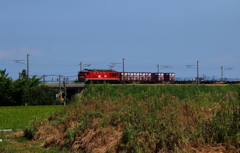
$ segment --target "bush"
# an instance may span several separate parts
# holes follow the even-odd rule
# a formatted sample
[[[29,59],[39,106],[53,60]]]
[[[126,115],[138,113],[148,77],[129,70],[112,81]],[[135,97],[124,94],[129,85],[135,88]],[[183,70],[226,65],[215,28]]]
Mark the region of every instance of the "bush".
[[[26,104],[29,105],[50,105],[57,104],[55,96],[58,93],[54,89],[46,86],[39,86],[40,80],[42,78],[36,78],[36,76],[31,77],[33,78],[28,78],[25,70],[22,71],[21,76],[20,78],[14,81],[11,78],[7,77],[6,70],[0,70],[0,102],[1,100],[0,106],[22,106]]]

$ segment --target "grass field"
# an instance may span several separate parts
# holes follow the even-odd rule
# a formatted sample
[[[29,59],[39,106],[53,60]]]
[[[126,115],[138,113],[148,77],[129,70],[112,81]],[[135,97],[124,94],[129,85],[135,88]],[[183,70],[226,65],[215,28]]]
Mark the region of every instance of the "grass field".
[[[21,136],[11,135],[3,135],[3,141],[4,145],[0,146],[0,152],[6,153],[19,151],[24,152],[96,152],[136,152],[143,153],[147,152],[152,153],[156,152],[171,153],[202,152],[232,152],[230,153],[240,152],[240,85],[215,86],[195,85],[187,85],[177,86],[173,85],[147,86],[130,85],[126,86],[112,85],[88,85],[81,95],[76,95],[70,105],[46,118],[45,122],[37,120],[25,127]]]
[[[51,105],[47,106],[22,106],[4,107],[0,107],[0,129],[23,129],[31,120],[38,119],[47,119],[54,111],[58,111],[60,110],[65,106],[61,105]]]
[[[188,152],[240,152],[240,115],[240,100],[239,98],[240,86],[236,85],[216,86],[194,85],[186,85],[178,86],[172,85],[150,86],[128,85],[129,86],[109,85],[89,85],[80,97],[75,97],[75,104],[52,116],[48,122],[42,123],[34,123],[25,130],[25,135],[28,139],[41,140],[47,138],[41,145],[45,148],[50,148],[53,146],[59,148],[65,148],[69,151],[96,152],[162,152],[166,153],[175,152],[183,153]]]

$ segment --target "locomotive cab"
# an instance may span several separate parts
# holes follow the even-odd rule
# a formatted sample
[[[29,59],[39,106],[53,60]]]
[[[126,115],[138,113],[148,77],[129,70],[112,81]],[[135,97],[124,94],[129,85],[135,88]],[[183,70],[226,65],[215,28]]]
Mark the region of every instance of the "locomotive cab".
[[[87,71],[79,71],[78,74],[78,81],[81,82],[85,82],[88,80],[85,78],[88,78],[89,72]]]
[[[78,80],[79,82],[90,83],[105,83],[103,82],[110,83],[118,83],[120,80],[120,76],[118,72],[111,70],[94,69],[93,70],[91,69],[86,69],[82,71],[79,71],[78,74]]]

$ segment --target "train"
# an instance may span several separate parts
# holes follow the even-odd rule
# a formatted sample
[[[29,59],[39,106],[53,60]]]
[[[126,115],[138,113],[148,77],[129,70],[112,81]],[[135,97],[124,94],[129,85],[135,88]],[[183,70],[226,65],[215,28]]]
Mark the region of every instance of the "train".
[[[78,71],[78,82],[89,84],[89,83],[98,84],[106,83],[115,84],[159,84],[163,83],[170,84],[189,84],[193,83],[206,84],[240,84],[240,80],[230,81],[224,80],[226,81],[212,80],[205,80],[202,78],[197,78],[189,80],[176,80],[175,77],[175,73],[167,73],[159,72],[155,73],[149,72],[120,72],[109,69],[85,69],[81,71]]]
[[[114,84],[125,83],[141,83],[139,84],[148,83],[165,83],[163,82],[173,83],[175,80],[175,73],[161,73],[141,72],[120,72],[112,70],[94,69],[84,69],[83,71],[79,71],[78,74],[78,80],[79,82],[90,83],[95,83],[93,84],[100,83],[110,83]]]

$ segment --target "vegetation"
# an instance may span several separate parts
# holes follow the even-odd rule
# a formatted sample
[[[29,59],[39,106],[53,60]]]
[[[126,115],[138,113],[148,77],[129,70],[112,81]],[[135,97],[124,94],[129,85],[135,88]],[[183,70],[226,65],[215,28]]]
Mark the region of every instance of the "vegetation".
[[[150,86],[138,85],[107,85],[89,85],[82,94],[74,97],[74,103],[64,108],[61,112],[57,112],[50,116],[46,122],[38,121],[31,122],[25,129],[23,135],[26,144],[36,142],[43,148],[51,148],[61,152],[163,152],[240,152],[240,101],[239,97],[240,85],[213,86],[197,85],[183,85],[179,86],[171,85],[154,85]]]
[[[51,105],[49,106],[14,106],[0,107],[0,129],[22,129],[26,127],[32,119],[33,120],[46,120],[53,112],[60,111],[63,107],[63,105]]]
[[[38,86],[41,78],[36,78],[36,76],[31,77],[33,78],[28,78],[25,70],[22,71],[21,75],[18,79],[14,81],[10,78],[6,72],[6,70],[0,70],[0,106],[13,106],[34,105],[52,105],[57,103],[55,98],[57,91],[56,91],[52,88],[45,86]]]
[[[57,148],[51,148],[47,149],[39,147],[41,143],[42,142],[33,142],[22,137],[22,131],[11,133],[13,132],[4,132],[6,133],[0,132],[0,139],[3,139],[2,143],[1,141],[0,144],[0,152],[3,153],[66,153],[67,151],[63,149],[61,151]],[[5,141],[3,140],[12,140],[10,141]]]

